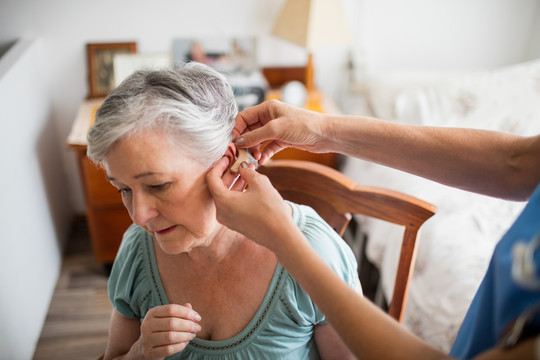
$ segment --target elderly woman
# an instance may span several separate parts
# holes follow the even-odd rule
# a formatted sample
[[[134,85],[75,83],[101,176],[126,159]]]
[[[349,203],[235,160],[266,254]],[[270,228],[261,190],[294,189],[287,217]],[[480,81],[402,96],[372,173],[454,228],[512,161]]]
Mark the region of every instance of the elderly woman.
[[[173,69],[138,72],[132,75],[108,96],[96,114],[96,120],[88,135],[88,157],[105,168],[109,181],[118,189],[134,224],[126,231],[109,279],[109,296],[114,308],[111,316],[108,342],[105,358],[150,359],[304,359],[316,352],[323,359],[346,359],[352,356],[310,298],[279,263],[272,252],[217,222],[215,204],[208,190],[205,176],[214,163],[225,156],[232,165],[237,151],[231,140],[237,108],[232,90],[224,76],[207,66],[192,62]],[[350,250],[331,228],[310,208],[281,201],[313,247],[349,286],[359,288],[355,259]],[[223,178],[231,186],[236,175],[229,172]],[[232,188],[241,192],[245,183],[240,179]]]

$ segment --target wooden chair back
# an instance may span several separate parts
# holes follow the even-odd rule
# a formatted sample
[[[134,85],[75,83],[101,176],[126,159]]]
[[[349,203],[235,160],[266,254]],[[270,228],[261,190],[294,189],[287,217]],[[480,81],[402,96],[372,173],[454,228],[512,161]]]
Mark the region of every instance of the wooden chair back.
[[[420,228],[425,221],[435,214],[437,209],[434,205],[400,192],[377,187],[357,185],[354,181],[338,171],[324,165],[308,161],[290,160],[272,160],[266,165],[260,168],[259,172],[267,176],[284,199],[297,203],[310,206],[316,210],[322,218],[332,226],[336,232],[342,236],[353,214],[359,214],[387,221],[405,227],[397,270],[395,284],[389,308],[389,314],[399,322],[402,321],[408,293],[408,289],[415,261],[417,240]]]

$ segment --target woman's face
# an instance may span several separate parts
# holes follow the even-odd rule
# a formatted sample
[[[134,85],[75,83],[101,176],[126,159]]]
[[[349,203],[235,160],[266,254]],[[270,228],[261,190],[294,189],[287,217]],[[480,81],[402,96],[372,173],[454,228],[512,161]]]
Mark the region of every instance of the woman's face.
[[[180,149],[167,140],[167,132],[156,130],[147,130],[119,139],[105,157],[104,164],[109,180],[121,193],[123,202],[135,224],[139,225],[154,236],[162,249],[167,253],[172,254],[189,251],[195,247],[208,244],[220,226],[216,219],[216,210],[206,184],[205,176],[207,169],[195,161],[185,156]]]

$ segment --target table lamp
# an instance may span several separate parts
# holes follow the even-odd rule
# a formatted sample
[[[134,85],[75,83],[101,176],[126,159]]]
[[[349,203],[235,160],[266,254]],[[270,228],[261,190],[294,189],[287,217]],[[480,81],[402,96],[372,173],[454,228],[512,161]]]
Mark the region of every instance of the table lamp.
[[[300,46],[308,50],[308,60],[306,68],[306,87],[308,91],[314,90],[314,72],[312,51],[330,45],[348,44],[350,40],[350,36],[342,5],[341,0],[286,0],[286,1],[275,23],[272,33],[275,36],[291,42]]]

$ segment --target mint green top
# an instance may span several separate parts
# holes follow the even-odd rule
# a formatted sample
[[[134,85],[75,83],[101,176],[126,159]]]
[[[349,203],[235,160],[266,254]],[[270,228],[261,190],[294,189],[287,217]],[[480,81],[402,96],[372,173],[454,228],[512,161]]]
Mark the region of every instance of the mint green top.
[[[313,343],[313,333],[315,325],[327,323],[325,317],[318,309],[308,295],[282,266],[278,264],[262,305],[248,326],[235,337],[221,341],[210,341],[196,338],[181,352],[167,359],[224,359],[228,360],[279,359],[306,359]],[[125,232],[109,281],[109,297],[115,309],[125,317],[144,319],[146,312],[153,307],[169,303],[159,276],[151,236],[138,226],[133,225]],[[290,203],[293,209],[293,219],[316,251],[342,279],[354,288],[358,280],[357,265],[354,255],[348,246],[314,210],[305,206]]]

